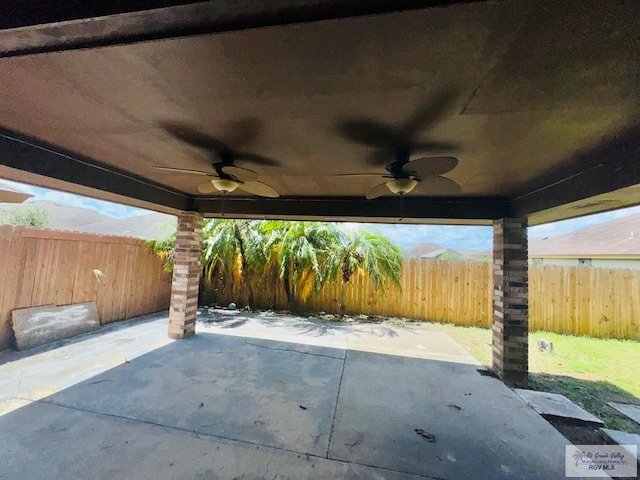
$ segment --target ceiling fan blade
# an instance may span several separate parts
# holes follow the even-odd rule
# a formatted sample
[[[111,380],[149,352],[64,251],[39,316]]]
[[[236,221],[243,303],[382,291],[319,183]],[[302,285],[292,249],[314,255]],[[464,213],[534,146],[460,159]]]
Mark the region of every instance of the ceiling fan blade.
[[[335,177],[343,178],[357,177],[385,177],[392,178],[392,177],[385,175],[381,173],[357,173],[355,174],[337,174],[332,176]]]
[[[231,151],[229,159],[233,160],[244,161],[263,166],[280,166],[281,162],[275,160],[265,156],[249,152]]]
[[[415,188],[414,191],[431,196],[446,196],[459,194],[461,190],[460,186],[454,181],[444,177],[438,176],[432,176],[420,181]]]
[[[257,181],[251,181],[240,184],[238,188],[253,194],[264,197],[273,198],[277,198],[280,196],[278,192],[267,184]]]
[[[427,157],[425,158],[421,158],[411,161],[403,166],[401,170],[410,175],[416,175],[421,178],[425,179],[428,177],[440,175],[452,171],[458,164],[458,159],[454,157]]]
[[[225,174],[230,175],[243,182],[254,181],[258,179],[258,173],[252,170],[232,165],[225,165],[220,167],[222,172]]]
[[[409,142],[404,146],[404,151],[413,153],[422,152],[454,152],[459,150],[459,144],[454,142],[424,141],[419,141],[417,142]],[[386,148],[371,152],[367,157],[367,164],[372,166],[385,165],[398,160],[397,150],[395,151],[391,148]]]
[[[165,131],[175,138],[195,147],[203,149],[215,154],[215,161],[221,160],[223,163],[232,164],[235,160],[251,162],[255,164],[267,166],[279,166],[280,162],[267,157],[249,152],[236,151],[224,142],[210,135],[204,134],[189,125],[177,123],[166,122],[159,124]],[[237,133],[239,134],[232,140],[237,141],[243,140],[250,141],[257,133],[256,128],[259,129],[261,124],[259,120],[257,125],[240,125],[240,129],[246,131]],[[248,123],[255,124],[255,120],[248,119]],[[240,139],[241,134],[245,137]]]
[[[412,116],[404,125],[400,132],[400,137],[409,140],[415,138],[417,134],[428,129],[445,115],[452,106],[458,96],[458,91],[454,88],[445,88],[440,91],[416,111]]]
[[[382,123],[373,120],[365,119],[347,119],[342,121],[337,125],[337,129],[341,136],[354,143],[379,148],[385,148],[395,143],[396,132],[392,128]]]
[[[197,189],[200,193],[205,194],[209,194],[218,192],[218,191],[214,185],[211,182],[208,182],[198,185]]]
[[[392,150],[386,149],[380,149],[372,152],[368,154],[366,159],[366,163],[371,166],[383,166],[395,161],[396,157]]]
[[[221,141],[209,135],[204,134],[189,125],[176,123],[167,122],[160,125],[164,130],[175,138],[195,147],[216,152],[221,155],[224,152],[229,152],[229,147]]]
[[[191,174],[195,174],[209,176],[216,176],[215,173],[196,170],[178,168],[170,167],[156,166],[152,166],[152,168],[160,170],[169,171],[178,173]]]
[[[369,199],[374,199],[383,196],[388,195],[392,195],[392,194],[388,187],[386,183],[383,183],[376,186],[369,190],[366,194],[366,199],[371,200]]]
[[[245,118],[237,119],[226,123],[222,137],[227,144],[235,147],[239,147],[250,143],[256,139],[262,130],[263,122],[260,118],[254,117],[247,117]]]
[[[425,152],[442,151],[453,152],[458,151],[460,147],[459,143],[455,142],[425,141],[418,141],[410,144],[409,148],[412,153]]]

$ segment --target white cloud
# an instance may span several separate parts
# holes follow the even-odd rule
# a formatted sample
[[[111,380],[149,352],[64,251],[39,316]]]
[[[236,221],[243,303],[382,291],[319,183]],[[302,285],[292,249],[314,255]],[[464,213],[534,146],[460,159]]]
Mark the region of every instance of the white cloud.
[[[7,180],[2,179],[2,183],[7,184],[7,185],[15,188],[25,193],[32,194],[32,195],[36,193],[36,187],[29,185]]]
[[[11,185],[33,195],[27,202],[44,201],[49,201],[57,204],[93,210],[108,216],[115,218],[126,218],[150,213],[150,211],[111,202],[104,201],[65,192],[62,192],[6,180],[6,182]]]
[[[628,208],[586,216],[537,226],[529,228],[529,235],[532,237],[539,237],[563,234],[589,227],[620,218],[631,215],[640,213],[640,206]]]
[[[446,248],[457,249],[465,249],[482,251],[492,249],[492,227],[464,226],[419,225],[387,224],[383,225],[373,224],[344,224],[354,228],[358,226],[376,228],[394,243],[403,247],[407,248],[420,243],[434,243]],[[640,206],[608,212],[533,227],[529,228],[529,235],[533,237],[546,236],[571,232],[630,215],[640,213]]]
[[[363,228],[376,229],[394,243],[403,247],[408,248],[419,243],[435,243],[446,248],[476,250],[480,251],[490,249],[492,245],[492,227],[466,226],[424,225],[390,224],[349,224],[358,225]]]

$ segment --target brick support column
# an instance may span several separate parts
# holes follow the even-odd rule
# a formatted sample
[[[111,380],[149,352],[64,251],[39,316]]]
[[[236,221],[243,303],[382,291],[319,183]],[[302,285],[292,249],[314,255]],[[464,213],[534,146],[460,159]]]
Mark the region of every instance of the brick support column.
[[[528,374],[528,259],[527,218],[504,218],[494,221],[493,258],[493,283],[494,287],[493,298],[493,369],[505,383],[514,386],[526,386]]]
[[[178,222],[173,271],[169,320],[169,337],[175,339],[187,337],[194,334],[198,302],[199,283],[201,273],[202,233],[202,215],[195,212],[182,212],[178,217]]]

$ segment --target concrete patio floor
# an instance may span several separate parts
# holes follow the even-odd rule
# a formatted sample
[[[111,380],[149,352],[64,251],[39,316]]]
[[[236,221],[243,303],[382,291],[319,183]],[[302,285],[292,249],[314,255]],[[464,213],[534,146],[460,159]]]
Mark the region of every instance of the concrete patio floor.
[[[418,329],[383,325],[329,323],[298,318],[243,313],[212,315],[204,313],[196,336],[175,342],[166,338],[166,313],[107,327],[99,332],[30,352],[11,352],[0,355],[0,479],[82,479],[87,478],[134,479],[470,479],[564,479],[564,453],[567,440],[498,380],[478,374],[478,364],[446,334]],[[434,443],[415,433],[418,428],[436,437]]]

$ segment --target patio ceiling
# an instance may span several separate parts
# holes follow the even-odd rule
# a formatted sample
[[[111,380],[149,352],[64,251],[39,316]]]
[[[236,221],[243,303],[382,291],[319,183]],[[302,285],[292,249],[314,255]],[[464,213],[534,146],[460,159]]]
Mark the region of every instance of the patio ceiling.
[[[448,197],[407,196],[403,214],[407,222],[483,223],[509,215],[525,215],[536,224],[640,203],[640,5],[637,1],[603,2],[473,2],[434,7],[431,2],[284,1],[238,5],[234,2],[132,1],[122,10],[95,11],[84,5],[55,12],[30,8],[39,2],[16,2],[0,27],[0,176],[168,212],[195,209],[209,216],[228,215],[264,218],[397,221],[401,210],[397,196],[365,201],[365,192],[382,180],[374,178],[340,178],[333,175],[385,170],[367,163],[374,149],[345,140],[338,127],[347,120],[370,119],[397,128],[424,106],[436,120],[420,131],[417,140],[447,142],[458,148],[415,152],[414,157],[451,154],[460,159],[457,168],[444,175],[461,185],[461,194]],[[159,171],[153,165],[203,170],[211,169],[207,152],[184,143],[170,133],[177,128],[196,132],[277,161],[278,165],[237,164],[258,171],[260,179],[282,194],[278,199],[258,198],[240,192],[203,196],[196,190],[203,177]]]

